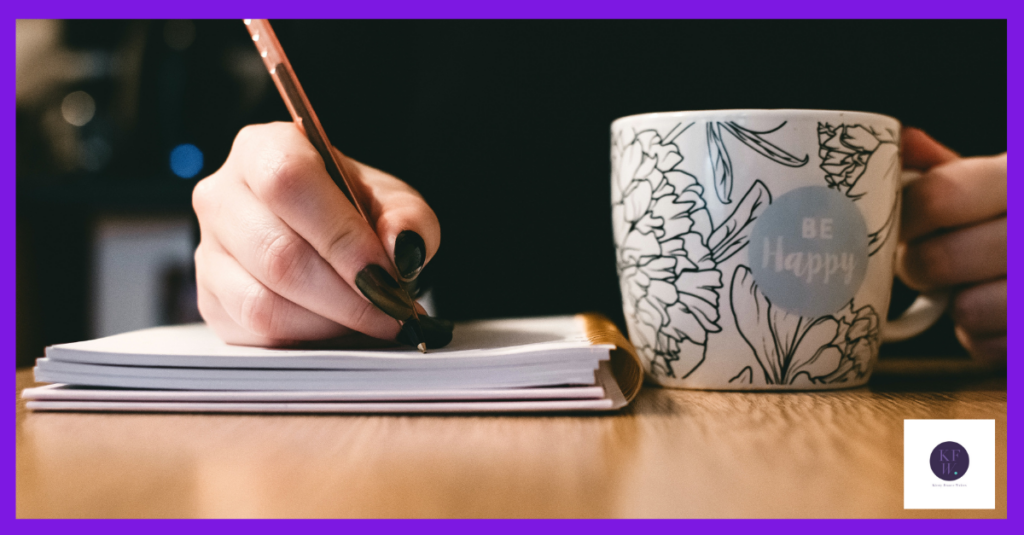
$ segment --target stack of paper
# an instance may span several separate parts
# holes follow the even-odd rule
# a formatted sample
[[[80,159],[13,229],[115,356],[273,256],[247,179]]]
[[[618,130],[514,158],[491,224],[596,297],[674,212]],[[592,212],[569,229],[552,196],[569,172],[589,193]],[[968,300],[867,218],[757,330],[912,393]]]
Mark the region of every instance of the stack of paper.
[[[29,409],[44,410],[216,412],[403,412],[613,410],[625,406],[638,390],[642,374],[632,347],[607,320],[593,314],[563,317],[469,322],[457,325],[454,340],[448,347],[423,354],[404,348],[364,350],[274,349],[225,345],[204,324],[154,328],[89,341],[51,346],[35,368],[36,381],[59,384],[24,390]]]

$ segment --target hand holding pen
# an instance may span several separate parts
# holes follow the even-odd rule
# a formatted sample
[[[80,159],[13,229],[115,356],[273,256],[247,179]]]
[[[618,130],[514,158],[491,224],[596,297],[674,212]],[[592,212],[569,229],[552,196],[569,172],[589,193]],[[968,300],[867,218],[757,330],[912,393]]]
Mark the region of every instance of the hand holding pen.
[[[290,122],[245,127],[238,135],[224,166],[196,186],[192,199],[201,228],[201,241],[195,255],[200,313],[217,334],[229,343],[272,346],[289,345],[295,342],[334,339],[360,333],[379,339],[396,339],[411,346],[441,347],[451,340],[451,325],[425,315],[396,280],[413,281],[438,249],[441,231],[435,214],[415,190],[394,177],[346,157],[327,143],[318,150],[307,136],[315,116],[309,106],[303,129]],[[331,175],[340,172],[344,182]],[[286,97],[294,117],[297,112]]]

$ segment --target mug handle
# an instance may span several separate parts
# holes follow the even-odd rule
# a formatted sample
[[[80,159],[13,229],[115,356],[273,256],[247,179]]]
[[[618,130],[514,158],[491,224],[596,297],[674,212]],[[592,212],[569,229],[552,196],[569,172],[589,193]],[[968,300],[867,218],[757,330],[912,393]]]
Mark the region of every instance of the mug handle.
[[[882,326],[881,337],[883,342],[893,342],[905,340],[920,334],[929,328],[940,318],[947,308],[950,298],[950,290],[938,290],[937,291],[922,293],[900,317],[894,320],[885,322]],[[914,170],[903,170],[901,174],[901,189],[922,176],[921,172]]]

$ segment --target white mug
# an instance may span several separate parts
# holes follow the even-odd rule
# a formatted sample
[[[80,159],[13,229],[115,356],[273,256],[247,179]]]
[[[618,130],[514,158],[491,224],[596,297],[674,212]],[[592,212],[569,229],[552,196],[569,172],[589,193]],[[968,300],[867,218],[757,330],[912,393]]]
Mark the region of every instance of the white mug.
[[[943,314],[948,295],[924,295],[896,321],[886,322],[893,281],[902,187],[916,175],[901,172],[899,120],[874,113],[812,110],[725,110],[654,113],[620,118],[612,123],[612,201],[616,258],[629,336],[644,362],[648,380],[668,387],[741,390],[833,389],[857,386],[868,382],[881,342],[904,339],[922,332]]]

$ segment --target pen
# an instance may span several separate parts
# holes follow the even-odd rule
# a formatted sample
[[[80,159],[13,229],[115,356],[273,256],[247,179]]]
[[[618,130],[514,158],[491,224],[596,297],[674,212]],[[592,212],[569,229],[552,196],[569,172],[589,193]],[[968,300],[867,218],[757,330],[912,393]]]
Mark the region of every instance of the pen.
[[[245,24],[260,55],[288,109],[295,123],[303,132],[324,161],[327,172],[363,218],[368,221],[368,212],[364,206],[370,194],[362,190],[360,184],[348,177],[329,141],[323,128],[305,94],[269,22],[265,19],[244,19]],[[406,290],[399,286],[391,289],[412,312],[407,318],[398,320],[402,325],[405,340],[411,339],[420,352],[426,352],[425,338],[420,327],[420,320],[413,300]],[[394,317],[394,311],[384,310]]]

